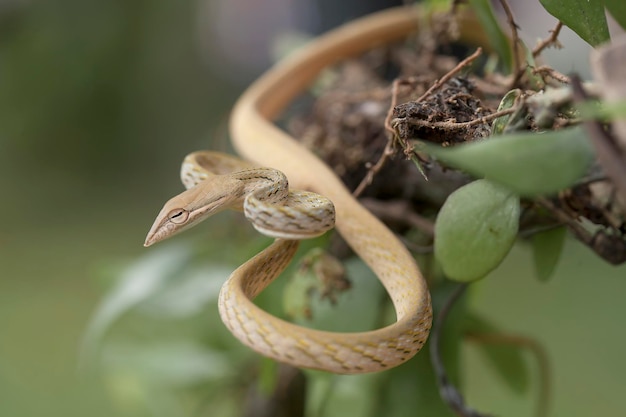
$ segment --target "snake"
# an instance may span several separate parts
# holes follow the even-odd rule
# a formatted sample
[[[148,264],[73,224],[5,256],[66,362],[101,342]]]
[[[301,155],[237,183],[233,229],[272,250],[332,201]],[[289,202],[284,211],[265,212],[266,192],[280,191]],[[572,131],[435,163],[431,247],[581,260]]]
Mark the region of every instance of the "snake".
[[[432,309],[429,288],[414,258],[395,234],[357,200],[328,165],[273,122],[292,101],[312,84],[323,69],[345,58],[405,37],[419,28],[421,12],[416,6],[401,6],[357,19],[322,35],[276,64],[249,86],[235,103],[230,119],[230,134],[233,146],[242,159],[211,151],[199,151],[186,156],[181,169],[181,177],[186,190],[168,201],[158,215],[145,241],[147,247],[197,224],[211,215],[225,209],[242,210],[258,231],[275,238],[273,243],[237,268],[222,286],[218,299],[218,308],[223,323],[238,340],[260,354],[295,367],[315,369],[340,374],[354,374],[383,371],[402,364],[414,356],[426,343],[432,322]],[[396,321],[384,327],[364,332],[331,332],[303,327],[271,315],[253,303],[254,298],[282,273],[294,257],[301,239],[319,236],[334,226],[354,252],[373,271],[384,287],[396,311]],[[461,16],[460,29],[466,39],[475,36]]]

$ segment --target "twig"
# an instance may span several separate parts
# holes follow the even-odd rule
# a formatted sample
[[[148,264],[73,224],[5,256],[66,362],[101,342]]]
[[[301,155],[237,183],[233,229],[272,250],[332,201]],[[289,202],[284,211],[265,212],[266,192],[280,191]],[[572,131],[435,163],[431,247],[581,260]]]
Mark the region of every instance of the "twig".
[[[383,168],[390,156],[394,154],[394,142],[397,137],[395,130],[391,127],[390,122],[393,115],[393,111],[397,104],[399,85],[409,83],[409,80],[399,79],[395,79],[392,84],[391,101],[384,123],[384,127],[391,134],[381,156],[376,163],[368,168],[368,171],[352,194],[356,197],[360,196],[367,186],[371,184],[375,175]]]
[[[393,116],[393,111],[397,104],[398,92],[400,85],[408,83],[408,80],[400,79],[395,79],[392,84],[391,101],[384,123],[384,127],[390,134],[384,150],[377,162],[369,167],[368,171],[352,194],[356,197],[360,196],[367,186],[371,184],[375,175],[383,168],[390,156],[394,154],[394,143],[397,137],[396,133],[390,124],[391,119]]]
[[[532,54],[533,58],[535,58],[541,54],[543,50],[552,45],[554,45],[559,48],[562,47],[558,41],[558,37],[560,33],[561,28],[563,27],[563,23],[559,20],[556,25],[554,29],[550,30],[550,36],[542,41],[533,49]]]
[[[559,72],[553,68],[549,66],[544,65],[534,68],[532,71],[533,74],[539,74],[543,76],[548,76],[562,83],[567,84],[571,84],[571,78]]]
[[[463,60],[452,69],[433,84],[423,95],[418,98],[415,102],[418,103],[424,100],[429,96],[436,90],[440,88],[454,76],[462,69],[471,63],[482,54],[482,48],[478,47],[474,53]]]
[[[408,81],[401,79],[395,79],[392,84],[391,101],[384,123],[385,129],[393,135],[395,135],[395,130],[391,127],[390,122],[393,116],[393,111],[397,104],[398,91],[400,84],[404,84]]]
[[[594,147],[596,154],[598,160],[605,172],[615,186],[622,198],[626,199],[626,155],[623,154],[616,141],[597,121],[584,121],[583,126],[587,132],[588,136]],[[574,102],[579,104],[587,99],[587,96],[582,85],[581,80],[576,76],[572,76],[572,82]]]
[[[404,122],[412,126],[436,128],[447,130],[456,130],[463,129],[488,122],[502,116],[508,115],[514,113],[518,108],[512,107],[466,122],[445,121],[441,122],[432,122],[427,120],[415,119],[397,118],[392,120],[392,125],[396,127],[399,123]]]
[[[417,243],[412,241],[401,235],[396,235],[412,254],[416,255],[419,254],[424,255],[428,254],[432,254],[434,250],[434,244],[425,245],[421,245]]]
[[[486,417],[487,415],[477,412],[466,405],[463,397],[454,385],[450,382],[440,354],[440,340],[445,321],[450,311],[456,302],[463,294],[467,288],[467,284],[460,284],[453,292],[440,311],[435,322],[431,332],[430,351],[431,361],[437,380],[441,397],[446,404],[460,417]]]
[[[523,69],[520,64],[520,53],[519,49],[520,45],[520,41],[518,33],[518,27],[514,20],[512,12],[506,0],[499,0],[506,14],[508,23],[511,29],[512,36],[513,54],[513,66],[515,71],[515,75],[510,88],[514,88],[518,83],[522,76],[525,70],[525,66]]]
[[[555,216],[557,220],[566,225],[573,233],[576,238],[583,243],[604,260],[614,265],[620,265],[626,261],[626,246],[622,237],[602,230],[597,231],[594,235],[586,229],[583,225],[562,209],[546,198],[540,197],[535,201],[546,208]]]
[[[417,214],[405,200],[393,200],[383,201],[371,198],[361,199],[361,203],[377,216],[383,220],[402,223],[420,230],[431,237],[434,236],[434,223],[430,220]]]
[[[381,156],[377,162],[369,167],[368,171],[353,193],[354,197],[360,196],[367,186],[371,184],[375,175],[381,170],[389,158],[390,156],[394,154],[394,141],[389,139]]]
[[[551,201],[544,197],[538,197],[535,201],[542,206],[549,210],[556,218],[560,222],[568,226],[577,238],[588,246],[591,246],[592,238],[591,234],[578,222],[558,207]]]

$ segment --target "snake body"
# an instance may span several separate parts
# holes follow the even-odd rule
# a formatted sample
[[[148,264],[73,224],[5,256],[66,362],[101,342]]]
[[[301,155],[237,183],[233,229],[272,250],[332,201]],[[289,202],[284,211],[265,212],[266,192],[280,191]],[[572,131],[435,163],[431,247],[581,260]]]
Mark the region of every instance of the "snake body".
[[[242,210],[258,231],[277,239],[270,246],[235,270],[220,291],[218,303],[222,319],[231,332],[245,344],[265,355],[296,366],[325,370],[337,373],[356,373],[378,371],[398,365],[414,355],[426,340],[431,321],[430,296],[413,259],[391,232],[355,200],[345,188],[334,191],[335,205],[328,199],[314,192],[290,190],[286,176],[276,169],[257,167],[231,156],[214,152],[200,151],[186,156],[181,172],[182,180],[188,189],[165,203],[146,239],[146,247],[179,232],[224,209]],[[373,269],[387,289],[397,311],[398,321],[385,328],[363,333],[335,333],[309,329],[278,319],[256,306],[252,300],[284,270],[294,256],[300,240],[322,234],[336,225],[350,245]]]
[[[168,201],[157,218],[146,240],[146,247],[168,237],[225,208],[244,209],[246,215],[261,232],[277,237],[273,244],[235,270],[223,286],[219,298],[219,309],[223,322],[239,340],[261,354],[295,366],[346,374],[381,371],[401,364],[416,354],[426,341],[432,322],[431,301],[427,285],[410,253],[392,232],[356,200],[330,168],[293,138],[271,122],[293,99],[311,84],[322,69],[338,60],[402,37],[417,29],[419,13],[415,7],[401,7],[381,12],[345,25],[321,37],[272,68],[247,89],[235,105],[230,124],[232,140],[237,152],[252,163],[210,152],[196,152],[186,157],[182,170],[182,179],[188,190]],[[286,182],[278,186],[266,178],[289,178],[289,186],[323,195],[334,203],[336,228],[353,250],[375,273],[387,291],[396,310],[397,321],[389,326],[372,331],[353,333],[327,332],[301,327],[272,316],[255,305],[252,300],[282,272],[297,251],[298,239],[325,232],[332,224],[332,210],[323,197],[308,192],[303,200],[317,200],[317,212],[305,202],[293,209],[285,194]],[[295,214],[322,219],[305,232],[283,231],[282,225]],[[263,213],[266,222],[254,223]],[[283,197],[266,198],[275,191]],[[274,211],[278,226],[271,225]]]

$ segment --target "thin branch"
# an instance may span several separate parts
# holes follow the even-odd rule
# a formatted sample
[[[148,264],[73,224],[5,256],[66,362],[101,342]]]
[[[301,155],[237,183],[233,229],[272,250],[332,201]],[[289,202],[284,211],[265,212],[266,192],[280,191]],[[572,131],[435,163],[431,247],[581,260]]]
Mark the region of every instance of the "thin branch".
[[[406,83],[406,80],[400,79],[395,79],[392,84],[391,101],[384,123],[385,129],[393,135],[395,135],[395,130],[391,127],[390,122],[393,116],[393,112],[397,104],[399,86]]]
[[[583,243],[604,260],[614,265],[620,265],[626,261],[626,244],[621,236],[609,233],[603,230],[599,230],[593,234],[590,232],[579,222],[568,213],[562,209],[558,207],[551,201],[545,198],[541,197],[536,199],[536,202],[546,208],[555,216],[557,220],[566,225],[573,233],[576,238]]]
[[[511,29],[513,50],[513,64],[515,75],[511,87],[512,88],[516,86],[521,78],[526,68],[522,68],[520,61],[521,54],[519,49],[520,47],[520,40],[518,32],[518,26],[515,22],[512,12],[508,3],[506,0],[499,0],[506,14],[508,23]]]
[[[588,136],[594,147],[596,154],[598,160],[605,172],[615,186],[622,198],[626,199],[626,155],[623,154],[615,139],[596,121],[584,121],[583,126],[587,132]],[[579,104],[587,99],[586,93],[579,78],[573,75],[572,82],[575,103]]]
[[[462,69],[470,64],[482,54],[482,48],[478,47],[474,53],[463,60],[447,73],[438,80],[421,96],[415,101],[417,103],[422,102],[436,90],[440,88],[453,77]]]
[[[394,154],[394,142],[397,137],[395,130],[391,126],[390,122],[393,115],[393,111],[397,104],[398,94],[400,85],[409,83],[409,80],[399,79],[395,79],[392,84],[391,101],[384,123],[384,127],[391,134],[384,149],[382,154],[376,163],[368,167],[368,171],[352,194],[356,197],[360,196],[367,186],[371,184],[375,175],[384,167],[390,156]]]
[[[432,254],[434,250],[434,244],[426,245],[421,245],[417,243],[412,241],[401,235],[396,235],[412,254],[416,255],[419,254],[421,255]]]
[[[487,415],[477,412],[466,405],[463,397],[456,387],[450,382],[440,354],[440,339],[446,319],[450,311],[457,301],[464,293],[467,288],[467,284],[460,284],[452,293],[440,311],[432,329],[430,339],[430,350],[431,362],[436,376],[440,394],[444,402],[460,417],[486,417]]]
[[[558,37],[563,26],[563,23],[559,20],[556,25],[554,29],[550,30],[550,36],[542,41],[533,49],[532,54],[533,58],[535,58],[541,54],[543,50],[550,46],[554,45],[560,49],[561,45],[558,40]]]
[[[558,207],[551,201],[549,199],[542,197],[538,197],[535,201],[542,206],[549,210],[556,218],[560,222],[568,226],[569,228],[580,241],[591,247],[592,240],[592,236],[580,223]]]
[[[395,222],[410,226],[423,232],[432,238],[434,235],[434,223],[430,220],[421,216],[415,212],[407,201],[403,200],[393,200],[383,201],[375,199],[368,198],[361,200],[361,203],[382,220],[386,221]]]
[[[432,122],[427,120],[415,119],[397,118],[392,120],[392,125],[396,126],[400,123],[404,122],[412,126],[436,128],[447,130],[459,130],[489,122],[499,117],[511,114],[515,112],[518,108],[512,107],[466,122],[442,121],[444,122]]]
[[[534,74],[539,74],[544,77],[548,76],[564,84],[571,84],[571,78],[559,72],[550,66],[544,65],[545,66],[540,66],[533,69],[532,72]]]
[[[387,144],[381,156],[377,162],[369,167],[368,171],[357,187],[353,192],[353,196],[356,197],[360,196],[367,186],[371,184],[375,175],[382,169],[389,158],[394,152],[393,140],[388,140]]]

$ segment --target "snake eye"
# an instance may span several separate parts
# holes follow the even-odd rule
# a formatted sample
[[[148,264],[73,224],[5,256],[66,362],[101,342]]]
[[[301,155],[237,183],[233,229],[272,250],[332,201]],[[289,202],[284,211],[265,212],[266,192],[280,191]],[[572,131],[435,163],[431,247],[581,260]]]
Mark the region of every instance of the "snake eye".
[[[189,212],[187,210],[181,209],[173,209],[168,215],[169,220],[173,223],[178,224],[182,224],[186,222],[189,216]]]

